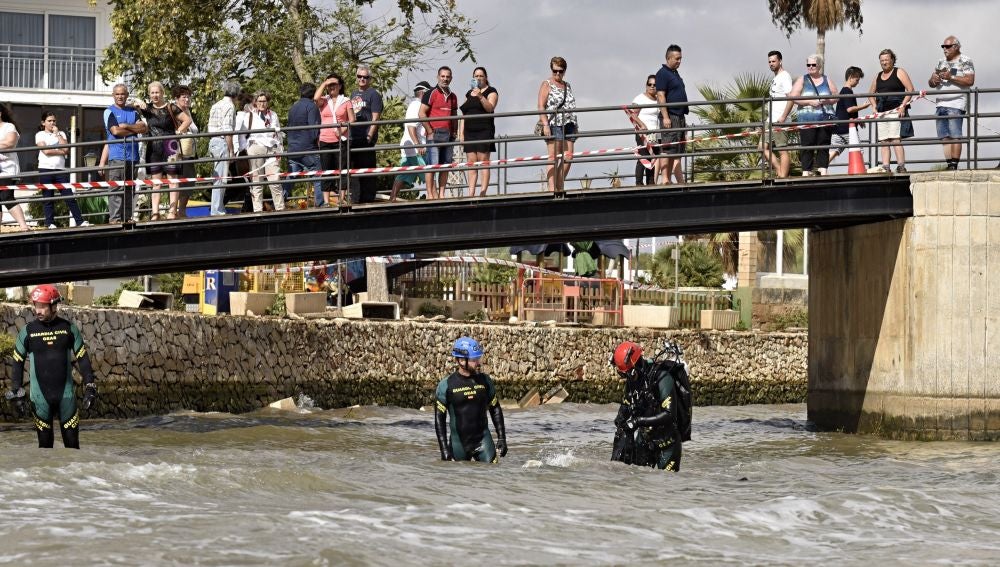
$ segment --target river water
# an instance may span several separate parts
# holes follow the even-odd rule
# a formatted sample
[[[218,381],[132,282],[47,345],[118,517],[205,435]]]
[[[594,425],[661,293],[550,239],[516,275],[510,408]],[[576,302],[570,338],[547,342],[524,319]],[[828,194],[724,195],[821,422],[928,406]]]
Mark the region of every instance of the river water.
[[[18,565],[289,565],[628,564],[642,561],[740,565],[857,564],[1000,564],[1000,444],[898,442],[809,430],[803,405],[695,408],[694,440],[687,444],[679,475],[608,462],[615,406],[567,404],[506,412],[511,454],[498,466],[439,462],[430,413],[396,408],[268,410],[244,415],[186,413],[117,422],[87,422],[81,434],[82,451],[34,449],[34,433],[21,425],[0,430],[0,563]]]

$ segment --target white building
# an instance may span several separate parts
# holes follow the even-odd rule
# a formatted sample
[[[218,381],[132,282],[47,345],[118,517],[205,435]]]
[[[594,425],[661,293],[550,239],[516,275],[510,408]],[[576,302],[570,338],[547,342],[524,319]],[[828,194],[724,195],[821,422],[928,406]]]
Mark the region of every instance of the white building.
[[[21,146],[34,146],[34,134],[38,129],[42,109],[54,112],[62,129],[69,133],[71,115],[76,117],[77,141],[95,141],[103,138],[102,112],[111,102],[111,85],[105,84],[98,71],[103,52],[113,39],[109,22],[111,7],[102,0],[91,7],[88,0],[35,0],[31,2],[0,0],[0,100],[11,104],[21,135]],[[37,156],[34,152],[21,152],[21,168],[26,171],[34,169]]]

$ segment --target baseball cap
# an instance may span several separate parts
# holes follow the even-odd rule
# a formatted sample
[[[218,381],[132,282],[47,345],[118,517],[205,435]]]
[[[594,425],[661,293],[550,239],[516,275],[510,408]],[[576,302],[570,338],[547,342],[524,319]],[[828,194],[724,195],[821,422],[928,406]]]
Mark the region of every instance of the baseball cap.
[[[424,90],[429,90],[432,88],[430,84],[426,81],[421,81],[416,84],[414,88],[414,92]]]

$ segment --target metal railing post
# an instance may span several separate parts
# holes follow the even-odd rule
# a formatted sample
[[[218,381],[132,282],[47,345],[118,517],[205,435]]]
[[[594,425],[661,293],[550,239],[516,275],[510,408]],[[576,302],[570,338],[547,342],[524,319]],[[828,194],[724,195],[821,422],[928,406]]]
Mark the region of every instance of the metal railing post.
[[[338,201],[338,210],[349,210],[352,204],[351,193],[351,180],[350,173],[352,165],[355,161],[351,153],[351,137],[349,129],[344,144],[344,155],[339,156],[337,166],[340,171],[339,175],[340,181],[339,193],[343,194],[346,202],[346,206]],[[343,167],[346,162],[346,168]]]
[[[973,103],[973,114],[968,116],[970,137],[968,141],[969,147],[967,154],[967,169],[971,165],[973,168],[978,169],[978,148],[979,114],[979,90],[977,86],[967,94],[968,99],[966,103]],[[967,108],[972,105],[967,104]]]

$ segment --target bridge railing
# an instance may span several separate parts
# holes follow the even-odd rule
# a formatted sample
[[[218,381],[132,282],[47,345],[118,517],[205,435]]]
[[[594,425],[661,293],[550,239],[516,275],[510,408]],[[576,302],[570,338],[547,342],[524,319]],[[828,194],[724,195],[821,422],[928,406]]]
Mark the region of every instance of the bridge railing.
[[[529,132],[540,114],[539,109],[494,113],[491,117],[509,133],[483,142],[498,144],[489,162],[460,162],[448,166],[448,192],[464,194],[468,185],[460,177],[470,171],[492,170],[498,172],[490,186],[499,194],[547,192],[557,198],[567,191],[597,189],[601,185],[632,186],[638,150],[646,151],[650,147],[635,140],[636,133],[620,105],[553,110],[547,114],[577,113],[581,123],[597,125],[580,131],[571,156],[568,144]],[[794,134],[806,124],[794,122],[779,124],[765,122],[761,113],[771,102],[840,99],[840,95],[698,101],[648,106],[659,108],[692,107],[687,127],[643,132],[660,136],[681,130],[689,141],[681,159],[684,178],[687,182],[755,179],[768,182],[775,177],[763,155],[760,140],[780,128]],[[156,184],[140,169],[141,185],[137,188],[113,186],[100,182],[108,170],[95,165],[106,141],[72,142],[69,163],[87,162],[84,166],[68,168],[60,172],[76,182],[77,195],[60,195],[56,190],[39,197],[39,177],[48,173],[22,171],[17,179],[22,186],[12,197],[8,191],[2,199],[6,204],[30,205],[79,198],[101,198],[133,192],[143,196],[173,192],[208,195],[213,186],[212,167],[218,161],[235,162],[242,158],[234,156],[221,158],[203,155],[207,140],[220,134],[203,132],[196,134],[136,137],[141,154],[147,145],[192,137],[203,153],[182,161],[181,181],[177,185],[165,180]],[[1000,140],[1000,112],[996,112],[999,89],[974,89],[961,91],[967,103],[963,136],[952,142],[962,144],[965,168],[991,167],[1000,157],[994,149]],[[303,177],[290,175],[283,164],[280,185],[291,193],[293,209],[313,206],[312,181],[331,181],[346,188],[373,179],[380,194],[387,194],[394,178],[402,172],[395,168],[329,170]],[[912,96],[910,120],[919,125],[936,120],[933,103],[918,90],[910,93],[854,94],[861,101],[867,97]],[[889,119],[860,117],[857,122],[868,124],[857,147],[867,154],[869,164],[878,163],[877,153],[888,144],[874,141],[875,124]],[[376,152],[396,160],[401,147],[394,140],[369,148],[356,148],[348,138],[344,146],[354,164],[362,154]],[[728,115],[750,117],[750,121],[713,123],[695,118],[699,108],[709,115],[714,111],[741,109]],[[922,135],[900,141],[907,149],[941,145],[941,141],[921,127]],[[267,178],[246,179],[231,177],[222,184],[233,191],[272,184]],[[905,161],[911,171],[931,169],[941,164],[941,158],[919,155]],[[573,163],[573,173],[564,177],[560,168],[554,167],[554,191],[548,191],[543,170],[564,163]],[[345,200],[338,203],[344,213],[357,206],[367,206],[345,190]],[[806,146],[791,142],[785,151],[829,150],[833,144]],[[461,147],[465,142],[457,141],[416,144],[414,148]],[[272,157],[282,161],[304,155],[325,153],[278,151]],[[281,128],[282,133],[335,127],[334,125]],[[4,154],[40,151],[36,146],[3,150]],[[407,125],[405,120],[378,121],[379,125]],[[139,155],[139,168],[173,162],[144,162]],[[846,120],[822,120],[825,125],[844,124]],[[274,129],[255,129],[241,134],[274,132]],[[293,186],[306,182],[305,196]],[[458,121],[464,116],[434,118],[438,120]],[[137,210],[143,217],[152,212],[144,207]],[[531,174],[524,175],[525,168],[536,168]],[[370,193],[362,196],[364,201],[373,200]]]

